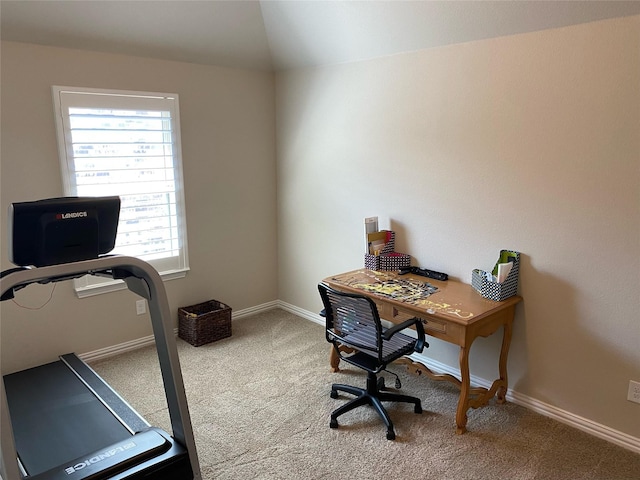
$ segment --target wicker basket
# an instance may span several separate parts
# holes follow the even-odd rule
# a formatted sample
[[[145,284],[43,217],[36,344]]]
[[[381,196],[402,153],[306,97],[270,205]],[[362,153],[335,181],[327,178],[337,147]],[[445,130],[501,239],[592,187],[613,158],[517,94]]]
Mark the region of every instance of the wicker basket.
[[[231,336],[232,332],[231,325],[231,307],[215,300],[211,300],[199,304],[178,308],[178,314],[179,320],[178,333],[179,337],[194,346],[199,346]]]

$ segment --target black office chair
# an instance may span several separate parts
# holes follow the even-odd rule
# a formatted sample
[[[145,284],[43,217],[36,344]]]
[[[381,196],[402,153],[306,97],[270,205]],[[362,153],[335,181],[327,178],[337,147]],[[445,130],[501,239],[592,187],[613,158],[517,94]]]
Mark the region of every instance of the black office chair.
[[[392,401],[413,403],[415,413],[422,413],[421,400],[414,397],[382,391],[383,382],[379,382],[377,374],[386,369],[388,364],[401,357],[416,352],[421,352],[427,345],[421,319],[413,318],[387,329],[382,326],[376,304],[366,296],[338,291],[320,283],[318,287],[324,306],[323,314],[326,319],[326,339],[332,344],[341,359],[367,371],[367,384],[365,389],[343,384],[332,384],[330,397],[338,398],[338,390],[357,396],[331,413],[330,428],[338,428],[337,417],[364,404],[373,406],[387,426],[387,439],[395,440],[395,432],[392,422],[381,401]],[[400,333],[403,329],[416,325],[417,338]],[[353,352],[348,355],[343,353],[339,347],[347,347]]]

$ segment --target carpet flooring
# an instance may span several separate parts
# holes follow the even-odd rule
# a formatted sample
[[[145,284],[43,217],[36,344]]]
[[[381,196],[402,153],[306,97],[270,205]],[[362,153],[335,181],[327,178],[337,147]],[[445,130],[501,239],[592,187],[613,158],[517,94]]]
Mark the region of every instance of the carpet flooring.
[[[447,382],[437,382],[410,374],[404,367],[390,367],[402,380],[402,392],[422,398],[423,414],[415,414],[411,405],[390,403],[386,405],[394,423],[397,437],[395,441],[386,440],[386,429],[372,407],[361,407],[339,418],[339,429],[329,429],[329,413],[351,397],[343,394],[337,399],[330,399],[329,393],[332,382],[364,386],[366,378],[364,372],[343,363],[341,373],[330,373],[328,366],[329,344],[325,341],[323,327],[282,310],[277,309],[233,321],[233,335],[229,338],[195,348],[178,338],[179,354],[203,479],[447,479],[466,480],[504,478],[521,480],[640,480],[640,455],[597,438],[514,404],[497,404],[493,401],[485,407],[469,411],[468,433],[455,436],[454,425],[458,389]],[[154,347],[147,347],[95,363],[91,366],[152,424],[171,431]],[[395,377],[385,374],[387,385],[393,386]]]

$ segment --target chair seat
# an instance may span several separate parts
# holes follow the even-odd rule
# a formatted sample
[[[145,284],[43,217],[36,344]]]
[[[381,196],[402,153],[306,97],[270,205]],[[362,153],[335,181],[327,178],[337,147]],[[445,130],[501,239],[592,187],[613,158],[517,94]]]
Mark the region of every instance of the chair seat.
[[[359,349],[363,352],[377,359],[378,357],[377,335],[375,327],[368,325],[362,325],[348,333],[340,335],[334,334],[337,341],[351,347]],[[383,340],[382,345],[382,357],[385,362],[413,352],[416,341],[416,339],[404,334],[398,333],[388,340]]]

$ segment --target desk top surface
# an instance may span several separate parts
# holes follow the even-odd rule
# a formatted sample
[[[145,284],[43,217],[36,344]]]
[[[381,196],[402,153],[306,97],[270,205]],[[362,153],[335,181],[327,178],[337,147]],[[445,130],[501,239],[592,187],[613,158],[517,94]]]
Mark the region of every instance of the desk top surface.
[[[450,280],[446,281],[439,281],[412,274],[400,275],[396,272],[390,271],[377,271],[366,269],[357,270],[328,277],[322,281],[335,289],[369,294],[373,298],[393,304],[398,307],[410,310],[418,316],[425,313],[460,324],[467,325],[479,320],[498,311],[516,304],[523,299],[519,296],[514,296],[500,302],[487,299],[481,296],[471,285]],[[427,283],[438,290],[431,294],[424,288]]]

